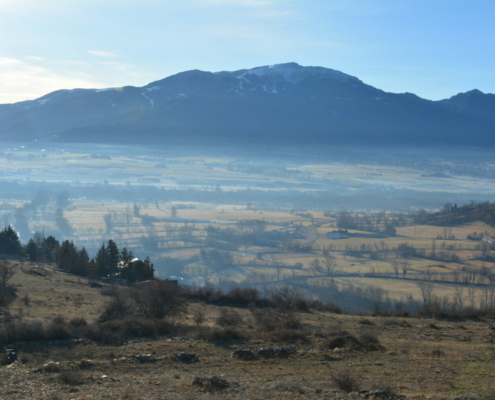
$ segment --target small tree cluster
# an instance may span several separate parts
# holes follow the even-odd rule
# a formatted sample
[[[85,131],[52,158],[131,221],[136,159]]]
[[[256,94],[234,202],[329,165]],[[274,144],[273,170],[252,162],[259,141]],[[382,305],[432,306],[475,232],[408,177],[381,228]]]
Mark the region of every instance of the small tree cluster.
[[[67,240],[62,243],[59,251],[58,266],[59,268],[68,272],[77,275],[86,276],[91,275],[94,269],[87,252],[84,247],[80,250],[75,246],[73,242]]]
[[[59,261],[59,256],[60,246],[59,241],[52,236],[45,238],[43,233],[39,232],[36,232],[33,237],[26,245],[23,252],[26,258],[31,261],[36,262],[46,262],[50,263]]]
[[[18,255],[21,249],[21,245],[17,234],[11,226],[9,226],[0,231],[0,254],[14,255]]]
[[[102,244],[94,260],[95,270],[96,275],[104,277],[112,277],[124,279],[131,282],[143,281],[153,279],[154,273],[154,268],[148,256],[145,260],[140,260],[134,257],[133,253],[124,247],[120,252],[114,240],[109,240],[107,244]]]

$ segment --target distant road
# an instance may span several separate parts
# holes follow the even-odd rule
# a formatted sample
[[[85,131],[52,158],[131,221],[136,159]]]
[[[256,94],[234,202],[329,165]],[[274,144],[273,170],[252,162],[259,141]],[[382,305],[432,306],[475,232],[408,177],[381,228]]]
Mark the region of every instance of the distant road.
[[[323,221],[310,225],[307,229],[307,239],[301,244],[305,245],[313,243],[316,239],[316,229],[320,226],[324,224],[330,222],[328,221]]]

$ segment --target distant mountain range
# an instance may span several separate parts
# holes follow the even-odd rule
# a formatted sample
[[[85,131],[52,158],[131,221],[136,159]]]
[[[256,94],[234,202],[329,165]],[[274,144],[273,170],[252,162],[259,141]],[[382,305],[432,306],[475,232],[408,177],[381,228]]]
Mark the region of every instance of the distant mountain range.
[[[122,88],[58,90],[32,101],[0,105],[0,141],[42,141],[127,144],[210,144],[243,145],[247,144],[288,145],[310,144],[423,145],[458,145],[495,146],[495,95],[474,90],[439,101],[425,100],[411,93],[396,94],[385,92],[364,83],[357,78],[337,71],[321,67],[303,67],[293,62],[236,71],[211,73],[197,70],[183,72],[141,87],[126,86]]]

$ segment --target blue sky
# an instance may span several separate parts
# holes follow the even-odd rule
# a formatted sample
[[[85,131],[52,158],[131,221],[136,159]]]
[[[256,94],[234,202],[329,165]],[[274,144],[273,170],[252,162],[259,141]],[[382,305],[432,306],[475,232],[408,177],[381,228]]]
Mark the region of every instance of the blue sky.
[[[390,92],[413,92],[424,98],[436,100],[476,88],[484,92],[495,93],[495,0],[391,0],[385,1],[363,0],[77,0],[0,0],[0,104],[36,98],[56,89],[81,87],[97,88],[130,85],[140,86],[179,72],[196,68],[209,71],[233,70],[293,61],[303,65],[323,66],[356,76],[366,83]]]

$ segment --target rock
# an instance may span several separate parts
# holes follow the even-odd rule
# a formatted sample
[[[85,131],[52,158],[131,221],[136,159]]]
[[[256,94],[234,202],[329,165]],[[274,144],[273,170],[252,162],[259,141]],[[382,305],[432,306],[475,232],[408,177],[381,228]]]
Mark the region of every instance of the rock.
[[[279,347],[275,347],[274,350],[275,354],[279,357],[287,357],[291,355],[291,354],[295,354],[297,352],[296,348],[289,348]]]
[[[271,358],[275,356],[275,350],[272,348],[267,348],[263,347],[258,350],[257,349],[257,354],[262,357],[267,358]]]
[[[192,363],[198,362],[199,360],[199,358],[194,354],[182,352],[174,355],[173,358],[174,359],[177,361],[189,364]]]
[[[225,380],[215,376],[208,378],[202,378],[196,377],[193,382],[193,385],[195,385],[199,386],[208,390],[220,390],[228,388],[232,385],[231,384]]]
[[[131,356],[130,358],[136,360],[142,364],[147,363],[156,362],[156,358],[150,354],[142,354],[135,356]]]
[[[252,350],[248,349],[244,348],[246,349],[239,349],[232,352],[231,355],[232,358],[238,358],[244,360],[253,360],[255,357],[254,353]]]
[[[5,347],[5,351],[7,358],[7,365],[13,364],[16,360],[17,362],[17,355],[13,347],[13,346],[10,345]]]
[[[38,372],[42,372],[55,373],[60,372],[61,368],[60,363],[51,361],[43,365],[38,371]]]

